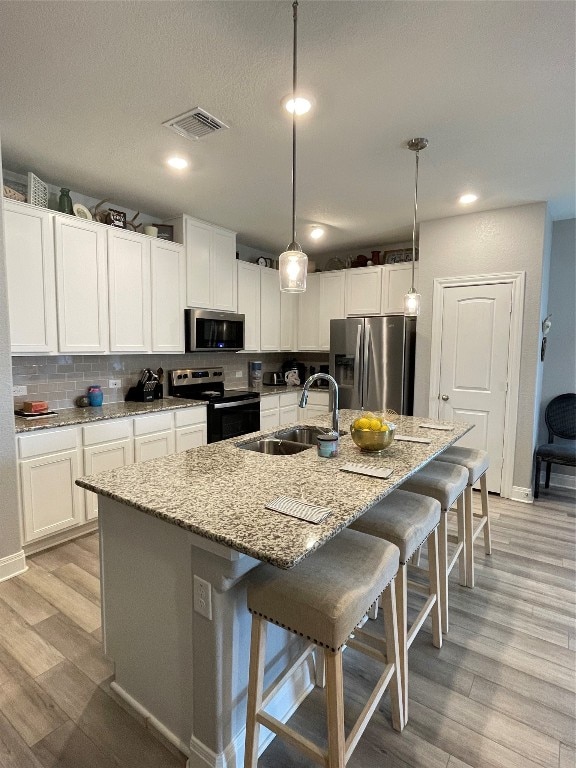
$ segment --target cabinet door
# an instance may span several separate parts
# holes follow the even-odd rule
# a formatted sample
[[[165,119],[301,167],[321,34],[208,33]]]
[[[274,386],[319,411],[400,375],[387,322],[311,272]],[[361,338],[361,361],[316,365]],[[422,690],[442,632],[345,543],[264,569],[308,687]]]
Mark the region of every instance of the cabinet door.
[[[27,543],[83,522],[83,492],[74,482],[80,475],[78,450],[74,449],[20,461],[20,474],[24,537],[24,542]]]
[[[402,314],[404,311],[404,295],[409,292],[411,287],[412,273],[412,267],[411,263],[394,265],[388,265],[384,267],[383,302],[383,314]],[[418,266],[415,265],[414,273],[415,287],[417,287],[418,270]]]
[[[280,409],[279,420],[279,424],[282,425],[298,422],[300,409],[299,409],[298,405],[289,405],[291,406],[281,407]]]
[[[108,267],[110,330],[110,351],[115,352],[149,352],[151,347],[150,250],[150,239],[138,234],[112,228],[108,228]]]
[[[237,261],[238,277],[237,284],[238,298],[237,305],[239,314],[245,314],[245,351],[260,351],[260,268],[247,262]]]
[[[108,300],[107,296],[106,229],[103,225],[57,214],[54,218],[56,259],[58,327],[59,351],[64,352],[82,352],[101,353],[108,351]]]
[[[227,311],[236,311],[237,303],[237,291],[236,278],[237,274],[236,263],[236,237],[235,233],[218,228],[213,228],[211,243],[211,308]]]
[[[345,318],[345,272],[341,271],[335,272],[320,273],[319,329],[319,349],[324,350],[330,350],[330,319]]]
[[[297,326],[298,302],[299,298],[298,294],[285,292],[280,292],[280,351],[296,351],[298,347],[297,336]]]
[[[207,444],[207,431],[205,423],[204,425],[196,425],[176,430],[175,440],[176,439],[175,447],[176,453],[177,453],[199,447]]]
[[[274,429],[279,426],[279,408],[268,410],[261,410],[260,417],[260,430],[270,430]]]
[[[175,442],[173,431],[168,432],[167,431],[134,437],[134,453],[135,461],[138,462],[163,457],[174,453]]]
[[[280,347],[280,293],[278,271],[267,268],[261,268],[260,273],[261,299],[260,326],[260,349],[263,351],[279,351]]]
[[[352,269],[346,271],[346,308],[347,316],[360,315],[380,315],[382,311],[382,301],[383,267],[376,266]]]
[[[175,243],[152,239],[150,243],[151,253],[151,294],[152,352],[184,352],[184,318],[186,269],[184,247]]]
[[[326,414],[328,410],[326,407],[319,405],[312,405],[308,404],[305,408],[299,410],[299,415],[298,419],[299,423],[306,424],[312,419],[322,415]]]
[[[11,349],[12,353],[46,353],[55,352],[57,348],[54,254],[51,226],[51,214],[45,209],[40,209],[21,203],[11,203],[4,200],[4,224]]]
[[[117,468],[133,463],[134,455],[132,439],[124,439],[83,448],[84,466],[84,474],[90,475]],[[85,495],[86,520],[95,519],[98,515],[98,495],[89,491],[84,491]]]
[[[298,349],[302,351],[309,350],[315,351],[319,349],[319,309],[320,287],[320,273],[307,275],[307,291],[299,296],[298,337]]]
[[[186,263],[187,279],[186,302],[188,307],[200,307],[209,308],[211,299],[210,290],[211,278],[210,261],[212,229],[210,225],[198,222],[188,217],[184,217],[184,241],[186,252]]]

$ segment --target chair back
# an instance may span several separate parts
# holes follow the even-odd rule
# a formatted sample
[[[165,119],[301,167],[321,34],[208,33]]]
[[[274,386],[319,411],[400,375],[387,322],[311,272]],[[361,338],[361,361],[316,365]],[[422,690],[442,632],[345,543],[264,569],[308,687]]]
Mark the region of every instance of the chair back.
[[[549,443],[552,443],[555,436],[570,440],[576,440],[576,393],[566,393],[555,397],[550,401],[545,410],[545,421],[548,429],[549,437]]]

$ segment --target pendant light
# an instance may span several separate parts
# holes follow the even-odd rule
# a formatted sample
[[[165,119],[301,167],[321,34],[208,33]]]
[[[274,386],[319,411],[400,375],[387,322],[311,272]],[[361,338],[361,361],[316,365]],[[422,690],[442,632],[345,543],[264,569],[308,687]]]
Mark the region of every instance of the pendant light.
[[[296,189],[296,113],[295,110],[292,114],[292,240],[285,251],[279,256],[279,267],[280,291],[295,293],[305,292],[308,259],[296,239],[295,223]],[[297,80],[297,21],[298,1],[294,0],[293,5],[293,83],[292,98],[296,100]]]
[[[413,232],[412,243],[412,259],[411,286],[410,290],[404,297],[404,316],[418,316],[420,312],[420,295],[416,292],[414,283],[415,279],[416,241],[417,213],[418,189],[418,180],[419,152],[427,147],[428,143],[428,139],[424,138],[413,138],[407,142],[408,148],[416,153],[415,183],[414,196]]]

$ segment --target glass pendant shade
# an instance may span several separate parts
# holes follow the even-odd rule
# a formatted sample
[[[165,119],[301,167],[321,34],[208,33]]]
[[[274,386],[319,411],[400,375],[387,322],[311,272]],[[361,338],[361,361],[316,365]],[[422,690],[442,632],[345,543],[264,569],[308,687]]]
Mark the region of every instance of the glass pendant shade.
[[[414,291],[411,291],[404,295],[404,315],[410,317],[414,317],[420,315],[420,295]]]
[[[280,290],[286,292],[298,293],[306,291],[306,282],[308,258],[297,243],[291,243],[286,251],[281,254],[279,258],[279,268]]]

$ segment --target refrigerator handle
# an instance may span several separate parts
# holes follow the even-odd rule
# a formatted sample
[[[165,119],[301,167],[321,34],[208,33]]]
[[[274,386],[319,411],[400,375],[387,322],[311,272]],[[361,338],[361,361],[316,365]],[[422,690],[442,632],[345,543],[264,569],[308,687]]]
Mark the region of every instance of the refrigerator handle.
[[[370,384],[370,360],[371,338],[371,328],[369,322],[365,322],[364,346],[363,359],[363,376],[364,388],[362,400],[363,407],[367,407]]]
[[[356,392],[359,404],[362,406],[362,383],[363,379],[362,360],[361,348],[362,326],[359,322],[357,327],[357,331],[354,366],[356,381]]]

